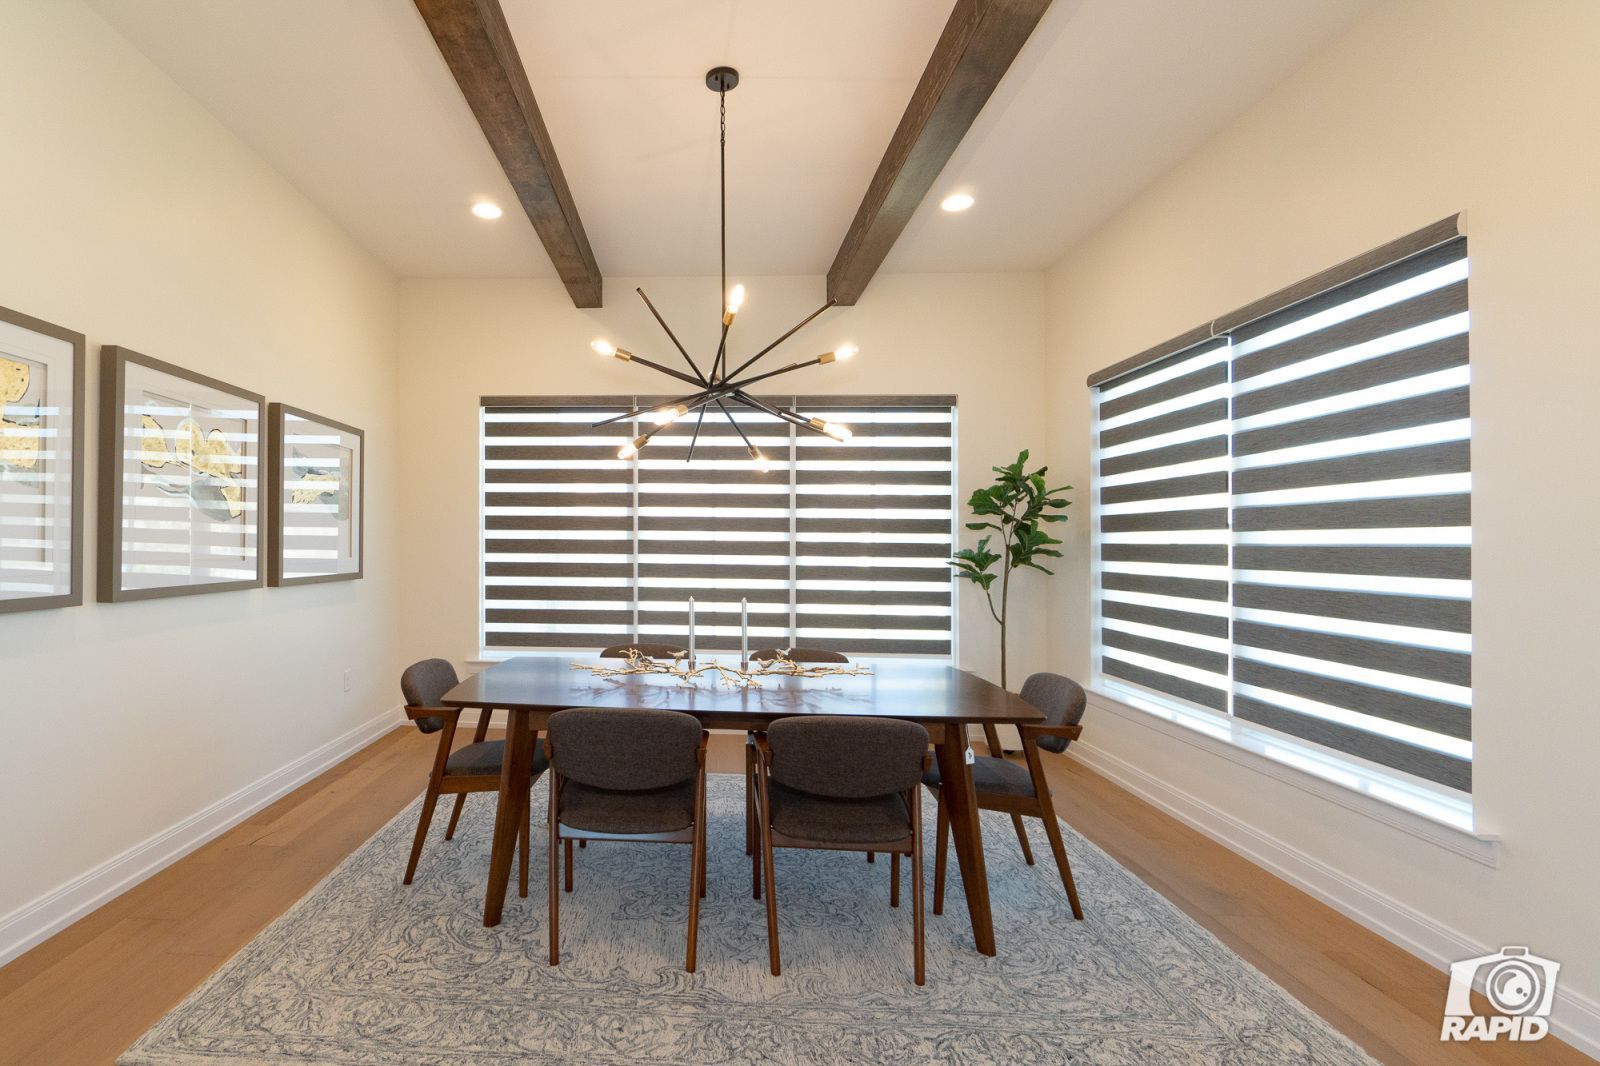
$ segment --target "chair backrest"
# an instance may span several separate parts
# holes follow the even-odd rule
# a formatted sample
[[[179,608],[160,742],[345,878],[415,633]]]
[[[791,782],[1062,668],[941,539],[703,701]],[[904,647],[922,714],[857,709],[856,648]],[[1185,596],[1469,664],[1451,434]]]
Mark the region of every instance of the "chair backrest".
[[[459,683],[455,668],[445,659],[433,658],[414,663],[404,670],[401,680],[402,692],[408,706],[422,708],[438,707],[444,695]],[[429,717],[414,719],[417,726],[422,733],[434,733],[443,728],[444,723],[441,718]]]
[[[581,784],[612,791],[644,791],[677,785],[694,777],[698,770],[697,752],[702,734],[702,724],[693,716],[673,711],[577,708],[558,712],[550,716],[547,725],[554,772]]]
[[[766,730],[772,753],[771,778],[780,784],[808,794],[832,798],[859,799],[904,792],[920,783],[930,736],[921,725],[900,719],[829,716],[808,716],[777,719]]]
[[[1086,695],[1084,689],[1072,679],[1053,673],[1041,672],[1032,675],[1026,679],[1020,693],[1021,698],[1043,713],[1048,725],[1077,725],[1085,715]],[[1041,737],[1037,743],[1040,748],[1057,753],[1065,751],[1071,741],[1063,737]]]
[[[607,647],[598,654],[603,658],[626,659],[630,650],[640,655],[654,659],[670,659],[678,655],[687,655],[687,649],[666,643],[647,643],[635,642]]]
[[[835,651],[820,649],[791,648],[787,649],[771,648],[756,651],[751,654],[751,661],[768,662],[783,656],[796,663],[823,663],[846,664],[851,660],[845,655]]]

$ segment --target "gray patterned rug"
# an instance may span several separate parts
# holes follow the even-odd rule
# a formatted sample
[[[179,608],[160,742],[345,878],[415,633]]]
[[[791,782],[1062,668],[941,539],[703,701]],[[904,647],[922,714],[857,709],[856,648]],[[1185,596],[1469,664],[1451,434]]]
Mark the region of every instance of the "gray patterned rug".
[[[987,959],[974,951],[956,869],[944,917],[929,916],[927,986],[912,984],[909,895],[890,910],[887,861],[868,866],[859,854],[787,851],[776,856],[784,975],[768,974],[764,908],[750,897],[749,866],[742,850],[742,778],[714,776],[711,785],[710,897],[703,906],[698,974],[682,972],[688,848],[656,845],[600,845],[578,852],[576,892],[563,898],[561,966],[546,965],[545,870],[536,829],[529,899],[511,894],[499,928],[480,925],[493,801],[472,796],[454,842],[443,841],[444,804],[412,887],[400,882],[417,815],[414,803],[151,1029],[120,1060],[125,1066],[242,1063],[427,1064],[545,1062],[806,1063],[1370,1063],[1357,1048],[1139,880],[1071,830],[1065,834],[1088,920],[1074,923],[1037,821],[1032,832],[1039,866],[1024,865],[1008,818],[988,813],[984,825],[1000,956]],[[546,790],[536,786],[535,826],[542,822]]]

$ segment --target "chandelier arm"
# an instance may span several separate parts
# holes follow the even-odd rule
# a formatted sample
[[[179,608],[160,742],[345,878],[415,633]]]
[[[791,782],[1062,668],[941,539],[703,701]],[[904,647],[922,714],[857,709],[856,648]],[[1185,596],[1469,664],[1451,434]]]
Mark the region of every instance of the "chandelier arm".
[[[637,355],[630,355],[630,361],[646,366],[697,387],[704,387],[707,383],[689,375]]]
[[[637,407],[629,411],[592,423],[590,428],[597,428],[623,420],[633,418],[652,410],[675,407],[681,405],[693,410],[714,398],[715,395],[722,395],[727,393],[708,389],[701,389],[694,393],[679,397],[662,404],[653,404]]]
[[[759,351],[725,377],[735,377],[823,313],[835,305],[835,300],[829,299],[826,303],[779,337],[766,347]]]
[[[687,454],[685,458],[686,463],[692,461],[693,453],[705,419],[708,409],[706,406],[701,406],[698,420],[690,442]]]
[[[696,377],[704,384],[709,385],[709,381],[686,350],[643,289],[640,287],[635,290],[641,297],[663,330],[688,363]]]
[[[726,351],[726,342],[729,330],[730,324],[725,320],[722,326],[718,349],[712,368],[712,382],[717,383],[719,373],[723,368]],[[725,382],[728,376],[723,373],[720,380]]]
[[[734,392],[734,397],[747,405],[761,410],[781,420],[786,421],[801,427],[816,430],[810,424],[808,419],[794,412],[779,408],[747,393],[741,389]]]
[[[797,370],[820,364],[824,361],[824,355],[808,360],[798,361],[783,367],[750,377],[735,383],[734,387],[738,389],[746,388],[757,382]]]
[[[757,451],[747,435],[739,425],[723,401],[720,398],[714,401],[726,417],[744,443],[748,451]]]

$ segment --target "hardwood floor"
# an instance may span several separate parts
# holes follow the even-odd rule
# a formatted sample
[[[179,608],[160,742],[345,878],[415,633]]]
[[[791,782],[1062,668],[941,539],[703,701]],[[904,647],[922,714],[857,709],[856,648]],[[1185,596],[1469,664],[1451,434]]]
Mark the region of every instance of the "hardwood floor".
[[[406,727],[386,737],[0,969],[0,1064],[106,1064],[423,790],[434,740]],[[1535,1044],[1442,1045],[1438,1037],[1446,976],[1066,757],[1044,755],[1060,816],[1384,1063],[1594,1063],[1552,1037]],[[713,772],[742,773],[741,738],[714,736],[710,767]],[[1054,876],[1047,849],[1035,847],[1039,876]],[[991,849],[1019,846],[1008,832],[986,842]],[[1029,833],[1042,844],[1044,836],[1033,821]]]

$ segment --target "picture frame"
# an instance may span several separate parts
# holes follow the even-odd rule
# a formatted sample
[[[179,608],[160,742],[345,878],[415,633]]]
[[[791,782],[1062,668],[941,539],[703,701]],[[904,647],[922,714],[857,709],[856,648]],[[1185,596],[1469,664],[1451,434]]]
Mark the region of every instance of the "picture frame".
[[[264,577],[260,478],[265,405],[264,396],[118,346],[102,347],[98,601],[113,603],[262,587]]]
[[[268,558],[268,585],[274,587],[360,579],[364,576],[364,430],[284,403],[269,404],[267,518],[272,543]]]
[[[0,306],[0,614],[82,605],[83,599],[83,547],[86,345],[85,335]]]

